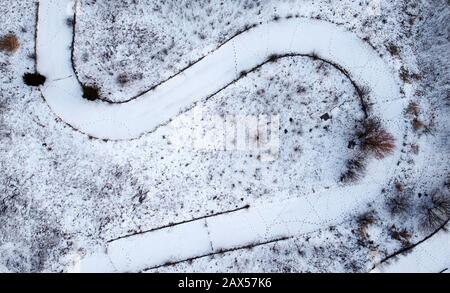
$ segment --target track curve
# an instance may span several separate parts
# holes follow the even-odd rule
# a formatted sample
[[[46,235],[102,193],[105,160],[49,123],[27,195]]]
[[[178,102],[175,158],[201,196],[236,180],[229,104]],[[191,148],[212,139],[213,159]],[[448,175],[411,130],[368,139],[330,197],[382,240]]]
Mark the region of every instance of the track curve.
[[[40,89],[46,101],[55,114],[74,128],[93,137],[104,139],[119,140],[134,139],[157,128],[196,103],[213,95],[240,78],[242,74],[260,66],[275,56],[292,55],[313,56],[331,62],[343,70],[362,87],[370,88],[371,98],[377,102],[390,101],[399,95],[396,80],[384,62],[373,49],[353,34],[336,25],[324,21],[303,19],[291,19],[262,24],[239,34],[193,65],[157,87],[126,103],[114,104],[100,101],[90,102],[82,98],[82,89],[71,64],[73,33],[73,27],[66,24],[71,0],[41,0],[39,4],[36,52],[37,56],[37,70],[47,77],[48,83]]]

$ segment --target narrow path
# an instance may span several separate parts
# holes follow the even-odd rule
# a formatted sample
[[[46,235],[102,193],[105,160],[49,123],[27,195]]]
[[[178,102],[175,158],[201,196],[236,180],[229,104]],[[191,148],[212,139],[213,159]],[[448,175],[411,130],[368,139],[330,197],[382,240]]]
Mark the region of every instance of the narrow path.
[[[277,56],[311,56],[331,63],[347,76],[358,89],[367,88],[371,102],[370,114],[381,118],[385,127],[401,142],[405,124],[402,119],[403,101],[399,99],[400,93],[396,77],[372,48],[353,34],[336,25],[324,21],[307,19],[291,19],[261,24],[241,33],[190,67],[137,98],[125,103],[90,102],[82,98],[82,90],[71,63],[73,27],[67,24],[69,0],[39,0],[37,32],[37,70],[47,77],[48,83],[40,89],[51,110],[65,122],[74,128],[93,137],[116,140],[134,139],[157,128],[198,102],[214,95],[251,71]],[[229,213],[192,221],[127,237],[121,237],[108,243],[106,252],[87,257],[79,263],[78,271],[104,271],[135,272],[167,264],[269,242],[319,230],[324,227],[338,223],[351,215],[364,211],[367,204],[378,197],[386,178],[393,175],[400,156],[400,149],[384,160],[371,163],[368,171],[369,175],[355,186],[344,186],[321,193],[316,193],[282,202],[269,202]]]
[[[344,187],[337,189],[279,202],[272,202],[253,205],[248,208],[212,217],[204,218],[174,226],[120,238],[107,243],[107,250],[83,259],[77,268],[82,272],[100,272],[104,271],[119,272],[137,272],[165,265],[225,252],[263,244],[313,232],[342,222],[350,216],[364,212],[367,208],[367,204],[379,197],[381,182],[376,182],[366,179],[361,185]]]

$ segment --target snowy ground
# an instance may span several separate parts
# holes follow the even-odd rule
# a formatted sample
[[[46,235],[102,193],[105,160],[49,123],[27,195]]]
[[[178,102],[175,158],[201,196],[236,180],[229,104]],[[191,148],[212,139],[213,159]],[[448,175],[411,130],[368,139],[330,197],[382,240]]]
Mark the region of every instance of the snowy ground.
[[[36,44],[37,6],[31,0],[2,4],[0,37],[9,33],[17,35],[21,47],[14,53],[0,52],[1,85],[0,116],[0,271],[83,271],[96,270],[165,272],[182,271],[324,272],[413,271],[441,272],[450,266],[448,234],[438,225],[424,225],[424,211],[434,207],[432,198],[449,199],[449,112],[450,8],[447,1],[219,1],[77,1],[76,18],[66,1],[42,0]],[[376,116],[396,139],[396,151],[382,161],[370,157],[366,175],[357,183],[343,185],[339,180],[347,162],[360,151],[349,144],[366,115],[354,83],[368,87],[367,101],[369,116]],[[254,118],[261,123],[244,134],[249,145],[268,146],[265,150],[242,147],[224,135],[223,126],[237,126]],[[161,86],[130,102],[113,105],[82,100],[79,82],[100,87],[101,97],[110,102],[125,102],[163,82]],[[24,86],[21,75],[36,68],[49,79],[41,89]],[[294,56],[275,59],[254,69],[270,56],[287,53],[300,53],[316,57]],[[392,209],[392,202],[407,198],[404,210]],[[259,127],[272,130],[269,138],[260,133]],[[389,258],[401,249],[409,253]],[[171,78],[191,63],[189,69]],[[73,55],[71,48],[75,20]],[[450,216],[450,207],[442,213]],[[327,112],[331,119],[322,118]]]

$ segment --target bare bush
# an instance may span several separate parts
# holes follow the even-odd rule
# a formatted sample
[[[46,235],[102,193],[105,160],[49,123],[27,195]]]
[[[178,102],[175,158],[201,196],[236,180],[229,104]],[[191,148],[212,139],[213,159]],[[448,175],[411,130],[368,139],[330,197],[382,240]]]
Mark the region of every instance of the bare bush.
[[[0,38],[0,51],[11,53],[14,53],[20,46],[18,40],[16,36],[12,34],[8,34]]]
[[[412,236],[412,234],[405,229],[399,229],[394,225],[390,228],[389,233],[392,239],[399,241],[402,245],[402,247],[408,247],[411,245],[410,240]]]
[[[418,117],[420,113],[420,109],[418,104],[415,102],[410,102],[407,107],[406,109],[406,113],[413,116],[414,117]]]
[[[346,166],[346,170],[341,176],[340,180],[344,183],[352,183],[356,182],[362,178],[365,174],[367,164],[364,156],[360,155],[347,161]]]
[[[434,230],[438,228],[447,221],[449,220],[450,216],[450,197],[441,194],[437,192],[427,199],[426,202],[421,205],[419,210],[420,216],[420,225],[423,230],[427,231]]]
[[[394,151],[395,147],[395,141],[394,137],[383,128],[379,120],[371,118],[364,123],[364,127],[362,131],[358,133],[358,138],[360,139],[361,143],[362,150],[365,152],[374,154],[377,159],[382,159],[389,155]]]
[[[363,242],[367,240],[368,240],[369,236],[367,230],[370,225],[374,224],[376,220],[375,215],[373,211],[369,211],[358,216],[357,220],[358,226],[358,228],[359,240]]]
[[[412,201],[410,196],[406,194],[400,193],[402,194],[397,194],[388,198],[385,203],[389,213],[393,216],[404,216],[410,214],[412,206]]]

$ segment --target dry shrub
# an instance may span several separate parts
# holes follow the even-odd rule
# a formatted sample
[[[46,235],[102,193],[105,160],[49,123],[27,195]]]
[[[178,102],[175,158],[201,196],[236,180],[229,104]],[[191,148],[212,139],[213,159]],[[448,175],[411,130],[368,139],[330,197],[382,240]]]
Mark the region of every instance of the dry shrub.
[[[394,224],[389,231],[391,238],[400,242],[401,242],[402,246],[402,247],[406,247],[410,246],[410,240],[412,236],[411,232],[410,234],[406,229],[399,230]]]
[[[421,205],[419,210],[420,214],[420,225],[423,230],[427,231],[434,230],[438,228],[447,221],[450,217],[450,197],[443,195],[439,193],[434,193],[431,197],[427,198],[426,202]]]
[[[20,46],[18,40],[16,36],[12,34],[8,34],[0,38],[0,51],[9,53],[13,53],[17,51],[17,50]]]
[[[365,175],[366,169],[367,164],[364,156],[360,155],[356,157],[347,161],[346,166],[346,170],[341,176],[340,180],[344,183],[352,183],[356,182],[362,178]]]
[[[394,151],[395,147],[395,141],[394,137],[383,128],[379,120],[371,118],[367,120],[364,124],[364,129],[357,135],[361,141],[361,146],[363,151],[367,153],[372,153],[378,159],[382,159],[389,155]]]
[[[411,213],[412,204],[411,197],[406,194],[397,194],[393,196],[388,198],[385,203],[389,213],[393,216],[403,216],[407,215]]]
[[[415,117],[418,117],[419,113],[420,115],[420,110],[419,105],[415,102],[410,102],[407,107],[406,109],[406,113]]]
[[[121,74],[119,74],[117,78],[117,82],[122,86],[126,85],[130,80],[127,74],[123,73]]]
[[[424,128],[424,126],[423,122],[421,122],[418,118],[414,118],[411,123],[415,131],[418,131]]]
[[[369,237],[367,230],[369,226],[375,223],[376,219],[373,211],[370,211],[363,214],[359,215],[357,219],[358,227],[358,231],[359,237],[361,241],[366,241]]]
[[[399,54],[399,49],[395,44],[391,43],[387,46],[387,48],[388,52],[393,56],[398,56]]]
[[[94,101],[100,98],[99,89],[95,86],[89,86],[85,85],[84,87],[83,85],[83,98],[88,100],[90,101]]]
[[[405,191],[404,190],[404,186],[403,183],[399,182],[400,181],[395,181],[394,186],[396,190],[396,191],[401,192]]]

